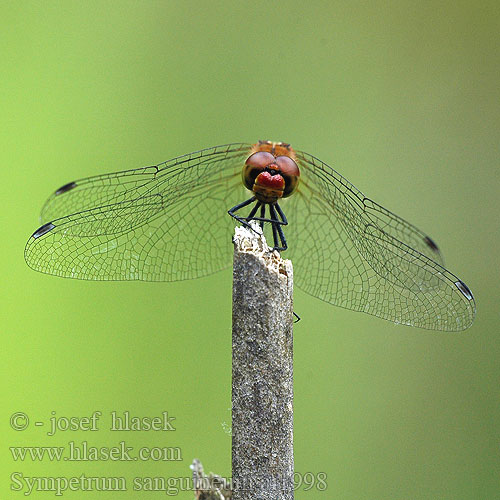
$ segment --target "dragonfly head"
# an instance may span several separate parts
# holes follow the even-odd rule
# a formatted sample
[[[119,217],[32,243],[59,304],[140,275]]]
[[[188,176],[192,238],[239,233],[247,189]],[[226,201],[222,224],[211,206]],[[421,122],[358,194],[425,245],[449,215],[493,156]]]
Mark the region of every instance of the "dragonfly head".
[[[296,190],[300,176],[300,172],[295,159],[295,154],[290,145],[282,142],[276,143],[268,141],[261,141],[253,146],[251,154],[247,160],[243,169],[243,181],[246,187],[253,192],[258,200],[264,203],[273,203],[281,199],[289,196]]]

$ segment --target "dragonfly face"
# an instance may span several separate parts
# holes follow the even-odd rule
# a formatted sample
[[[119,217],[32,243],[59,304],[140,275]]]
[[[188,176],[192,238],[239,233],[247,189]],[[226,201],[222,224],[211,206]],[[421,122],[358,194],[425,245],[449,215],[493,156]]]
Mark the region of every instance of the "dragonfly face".
[[[246,161],[243,171],[243,181],[246,187],[255,194],[256,199],[263,203],[275,203],[281,198],[285,198],[291,195],[296,189],[299,181],[300,171],[295,160],[295,153],[289,144],[281,143],[275,143],[268,141],[261,141],[253,146],[251,155]]]
[[[421,230],[367,197],[328,164],[303,151],[295,151],[286,143],[262,141],[255,144],[236,143],[213,147],[178,157],[153,166],[84,178],[65,184],[51,195],[42,210],[41,225],[29,238],[24,252],[28,266],[38,271],[63,277],[92,280],[123,280],[172,281],[203,277],[230,266],[232,259],[231,239],[235,226],[226,211],[243,224],[257,219],[278,250],[287,248],[283,230],[285,225],[290,245],[286,254],[294,263],[294,282],[303,291],[334,305],[369,314],[397,323],[435,330],[456,331],[468,328],[474,320],[476,307],[472,292],[463,281],[446,269],[438,245]],[[245,206],[250,213],[238,215]],[[249,189],[253,196],[244,202]]]

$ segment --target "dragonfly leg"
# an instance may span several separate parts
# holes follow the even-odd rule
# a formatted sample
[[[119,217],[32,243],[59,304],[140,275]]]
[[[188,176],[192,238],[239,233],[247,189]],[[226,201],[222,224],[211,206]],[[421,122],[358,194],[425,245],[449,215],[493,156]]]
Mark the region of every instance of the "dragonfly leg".
[[[260,212],[260,226],[263,231],[264,229],[264,223],[266,219],[265,218],[265,204],[262,204]]]
[[[283,248],[285,251],[287,248],[287,244],[282,227],[282,225],[288,225],[288,222],[286,217],[283,211],[277,202],[276,204],[275,202],[275,207],[278,213],[281,218],[281,222],[277,225],[278,233],[279,233]]]
[[[260,206],[261,210],[261,216],[264,211],[265,215],[265,205],[258,200],[247,217],[241,217],[235,214],[237,211],[247,206],[256,201],[256,197],[253,197],[231,208],[228,212],[229,216],[230,215],[244,226],[254,231],[255,231],[253,227],[248,222],[254,220],[262,222],[260,222],[262,229],[265,221],[271,221],[262,217],[255,217],[255,214]]]
[[[281,218],[282,222],[281,224],[283,225],[287,225],[288,223],[287,219],[283,211],[277,202],[274,205],[278,213]]]
[[[271,222],[273,234],[274,249],[279,249],[278,236],[278,232],[277,227],[279,227],[279,225],[278,225],[273,222]],[[270,209],[271,216],[273,216],[273,209],[271,204]]]
[[[235,212],[248,205],[255,201],[257,199],[254,197],[252,197],[241,203],[236,205],[229,210],[228,209],[228,214],[236,218],[234,214],[235,214]]]
[[[253,220],[254,216],[258,209],[261,205],[261,203],[262,202],[258,201],[253,208],[249,214],[246,218],[246,220]]]
[[[264,227],[264,223],[267,222],[271,224],[273,234],[274,250],[283,251],[287,249],[287,243],[281,226],[289,224],[281,208],[277,203],[268,204],[260,201],[257,201],[255,197],[252,197],[247,200],[231,208],[227,213],[239,222],[246,227],[253,229],[250,225],[248,221],[258,221],[263,231]],[[236,214],[237,211],[253,203],[256,202],[254,206],[247,217],[242,217]],[[270,218],[266,218],[266,205],[269,205]],[[255,213],[260,209],[259,217],[255,217]]]
[[[245,207],[256,201],[256,197],[252,197],[247,200],[235,206],[228,210],[228,214],[239,222],[247,228],[252,228],[248,222],[249,218],[241,217],[235,214],[240,209]],[[260,203],[259,201],[254,208],[251,213],[255,213]]]
[[[252,220],[264,222],[274,223],[279,226],[289,224],[281,208],[277,203],[273,203],[275,204],[270,204],[270,207],[273,206],[276,208],[281,220],[276,216],[270,218],[266,218],[261,212],[260,217],[255,217],[254,214],[256,211],[255,206],[251,213],[247,218],[248,220]]]
[[[287,245],[285,237],[281,226],[288,224],[283,212],[277,203],[275,203],[270,205],[271,222],[273,231],[274,246],[273,250],[283,251],[287,249]],[[279,214],[282,220],[278,219],[278,214]],[[279,243],[278,240],[278,235],[279,237]]]

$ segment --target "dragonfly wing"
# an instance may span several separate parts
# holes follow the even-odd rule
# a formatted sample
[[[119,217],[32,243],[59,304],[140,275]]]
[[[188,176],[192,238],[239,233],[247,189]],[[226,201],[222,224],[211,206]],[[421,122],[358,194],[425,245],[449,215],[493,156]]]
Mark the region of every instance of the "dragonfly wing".
[[[364,198],[363,202],[365,214],[369,217],[380,230],[389,235],[413,248],[422,254],[425,255],[439,264],[444,265],[443,259],[437,244],[430,237],[416,227],[390,211],[368,198]]]
[[[416,249],[411,246],[424,234],[411,225],[365,198],[363,194],[327,165],[306,153],[298,153],[301,175],[300,191],[283,206],[290,221],[299,220],[298,224],[291,223],[287,228],[290,240],[295,243],[289,247],[294,264],[297,285],[305,291],[330,303],[350,309],[364,312],[399,323],[430,329],[453,331],[465,329],[472,323],[475,315],[475,303],[471,292],[464,283],[438,263],[435,250],[425,242]]]
[[[201,171],[201,165],[206,164],[212,165],[215,160],[235,155],[241,150],[248,151],[251,145],[239,143],[219,146],[184,155],[153,166],[139,168],[110,173],[84,178],[67,183],[55,191],[47,200],[42,209],[40,217],[42,224],[63,216],[122,201],[140,196],[140,192],[148,191],[148,184],[157,180],[170,170],[184,168],[189,169],[194,165],[198,165]]]
[[[210,274],[230,265],[232,252],[231,239],[233,225],[227,213],[228,208],[242,199],[244,188],[241,182],[241,168],[251,146],[244,144],[233,144],[208,149],[172,160],[158,166],[151,180],[144,178],[137,184],[125,190],[99,188],[97,198],[88,191],[86,199],[92,202],[106,200],[107,204],[60,217],[44,224],[28,240],[25,252],[26,262],[35,270],[64,277],[95,280],[126,280],[171,281],[194,278]],[[68,198],[60,207],[76,207],[83,197]],[[128,171],[115,174],[124,180],[130,175]],[[106,185],[92,181],[95,187]]]
[[[158,166],[151,166],[142,168],[100,175],[77,180],[66,184],[57,189],[47,200],[42,209],[40,217],[41,222],[45,223],[60,217],[64,214],[71,214],[109,204],[114,200],[119,201],[120,195],[123,200],[125,191],[133,191],[154,180],[158,171]]]

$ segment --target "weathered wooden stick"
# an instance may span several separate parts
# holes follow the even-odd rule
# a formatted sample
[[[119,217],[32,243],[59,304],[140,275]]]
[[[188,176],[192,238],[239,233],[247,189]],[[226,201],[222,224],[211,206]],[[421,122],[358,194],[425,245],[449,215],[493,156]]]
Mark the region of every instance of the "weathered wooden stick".
[[[195,500],[228,500],[232,499],[232,493],[229,482],[224,478],[218,475],[211,473],[209,475],[205,475],[203,466],[198,459],[194,459],[190,467],[192,471]]]
[[[293,481],[294,470],[293,451],[293,269],[290,261],[282,259],[278,252],[271,252],[257,225],[255,231],[242,227],[236,228],[234,239],[232,355],[232,487],[234,500],[292,500],[294,496]]]

